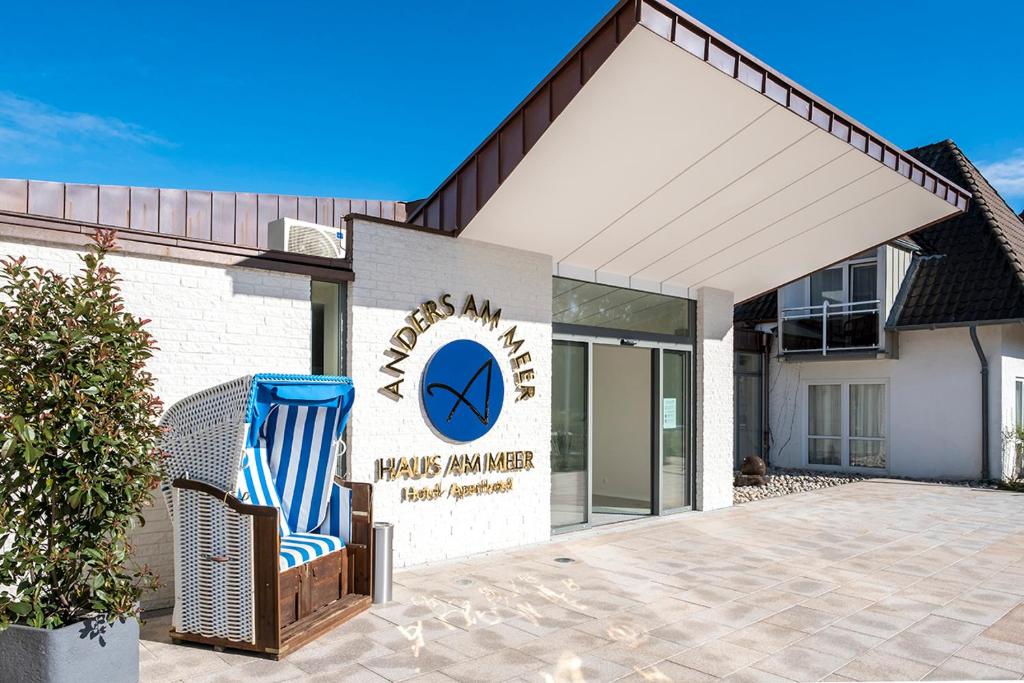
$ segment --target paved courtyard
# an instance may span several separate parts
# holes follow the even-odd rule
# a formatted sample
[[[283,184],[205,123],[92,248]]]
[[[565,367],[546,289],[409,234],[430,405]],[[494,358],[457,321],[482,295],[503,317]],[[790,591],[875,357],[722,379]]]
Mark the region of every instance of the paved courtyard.
[[[721,511],[647,520],[561,537],[548,544],[402,571],[396,575],[395,602],[374,609],[280,662],[206,648],[171,645],[166,637],[169,617],[152,618],[143,629],[142,681],[507,681],[704,681],[718,678],[734,681],[1021,679],[1024,674],[1024,494],[879,480],[751,503]]]

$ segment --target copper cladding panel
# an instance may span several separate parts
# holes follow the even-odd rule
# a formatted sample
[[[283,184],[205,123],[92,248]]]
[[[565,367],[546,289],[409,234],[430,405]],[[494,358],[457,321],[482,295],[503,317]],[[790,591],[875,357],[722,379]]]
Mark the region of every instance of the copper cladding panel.
[[[64,183],[41,181],[29,181],[28,188],[28,212],[36,215],[52,217],[59,217],[63,215],[65,199],[64,194]]]
[[[157,232],[159,228],[159,199],[160,191],[156,188],[130,187],[130,229]]]
[[[173,237],[185,237],[196,242],[207,242],[251,248],[266,248],[266,224],[284,215],[323,225],[341,226],[348,213],[362,213],[391,220],[405,221],[404,203],[381,200],[354,200],[341,198],[192,190],[168,189],[131,186],[107,186],[18,179],[0,179],[0,211],[72,221],[78,223],[156,233]]]

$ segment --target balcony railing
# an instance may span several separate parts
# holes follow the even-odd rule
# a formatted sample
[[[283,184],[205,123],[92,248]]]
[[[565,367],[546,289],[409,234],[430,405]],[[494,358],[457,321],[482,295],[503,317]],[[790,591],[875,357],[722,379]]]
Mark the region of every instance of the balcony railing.
[[[824,355],[836,351],[877,350],[880,345],[879,317],[880,313],[880,300],[847,303],[830,303],[826,301],[822,305],[787,308],[781,311],[780,321],[782,334],[781,352],[786,353],[796,353],[815,352]]]

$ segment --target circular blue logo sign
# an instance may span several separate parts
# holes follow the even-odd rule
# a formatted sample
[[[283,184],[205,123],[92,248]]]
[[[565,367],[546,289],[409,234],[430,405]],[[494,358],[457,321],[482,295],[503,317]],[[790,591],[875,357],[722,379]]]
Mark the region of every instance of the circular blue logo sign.
[[[425,412],[431,424],[443,436],[458,442],[472,441],[486,434],[496,422],[502,409],[504,394],[503,378],[497,360],[485,347],[475,341],[462,339],[451,342],[438,349],[427,364],[422,377],[422,399]]]

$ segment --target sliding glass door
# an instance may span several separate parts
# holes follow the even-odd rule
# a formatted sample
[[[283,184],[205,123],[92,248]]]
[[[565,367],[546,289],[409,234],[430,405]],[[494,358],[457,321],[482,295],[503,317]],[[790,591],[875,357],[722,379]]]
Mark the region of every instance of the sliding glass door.
[[[661,449],[661,512],[669,511],[690,506],[690,454],[693,441],[691,407],[692,386],[691,379],[692,355],[689,351],[664,349],[661,353],[661,413],[660,417]]]
[[[593,344],[593,381],[592,510],[602,515],[649,515],[652,511],[652,354],[657,351],[650,348],[605,344]],[[599,521],[612,521],[615,517],[601,517]]]
[[[552,475],[551,490],[551,524],[555,528],[587,523],[589,419],[589,377],[588,344],[580,342],[556,340],[553,344],[552,371],[552,407],[551,452]]]
[[[693,354],[689,345],[648,342],[623,343],[599,337],[565,335],[554,340],[552,357],[551,480],[551,525],[556,530],[621,521],[635,515],[662,514],[685,510],[692,504],[693,396]]]

